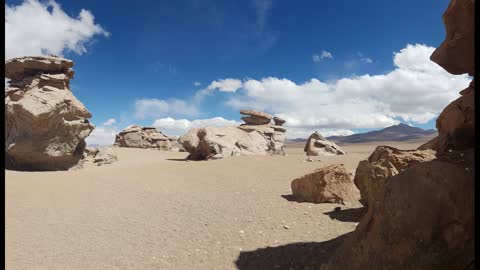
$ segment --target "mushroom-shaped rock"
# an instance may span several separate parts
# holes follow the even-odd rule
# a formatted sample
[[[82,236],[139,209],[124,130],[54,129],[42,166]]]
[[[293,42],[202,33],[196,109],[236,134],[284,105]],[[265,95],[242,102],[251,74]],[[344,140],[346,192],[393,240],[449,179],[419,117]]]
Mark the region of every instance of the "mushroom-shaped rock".
[[[318,132],[313,132],[307,140],[304,150],[307,156],[331,155],[344,155],[345,153],[340,147],[333,142],[328,140]]]
[[[95,127],[87,121],[92,115],[79,100],[77,100],[69,88],[69,81],[73,75],[72,67],[74,62],[63,58],[36,56],[10,59],[5,64],[6,77],[11,79],[10,84],[5,93],[5,149],[6,167],[11,169],[26,170],[66,170],[77,164],[82,157],[86,144],[84,140],[92,131]]]
[[[291,187],[294,198],[298,201],[304,202],[321,203],[326,203],[345,204],[346,202],[353,203],[356,199],[358,195],[358,191],[355,186],[344,166],[340,164],[341,165],[330,165],[319,169],[314,172],[293,180],[291,183]]]

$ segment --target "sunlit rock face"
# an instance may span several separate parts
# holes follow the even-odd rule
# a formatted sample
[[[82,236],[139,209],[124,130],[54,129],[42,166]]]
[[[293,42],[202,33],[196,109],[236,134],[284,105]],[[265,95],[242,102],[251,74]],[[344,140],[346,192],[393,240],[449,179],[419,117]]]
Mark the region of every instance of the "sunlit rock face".
[[[69,82],[74,73],[72,69],[74,63],[70,60],[53,56],[36,56],[10,59],[5,62],[5,76],[11,80],[5,92],[5,151],[6,167],[10,169],[27,170],[66,170],[77,164],[82,157],[86,146],[84,139],[93,131],[94,127],[88,120],[92,115],[85,107],[73,94],[69,88]]]

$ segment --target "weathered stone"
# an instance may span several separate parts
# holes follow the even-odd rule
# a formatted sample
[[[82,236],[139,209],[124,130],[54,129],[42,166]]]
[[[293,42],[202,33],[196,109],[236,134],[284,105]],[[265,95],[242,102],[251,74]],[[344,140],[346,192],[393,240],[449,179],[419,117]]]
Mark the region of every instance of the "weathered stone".
[[[310,174],[305,175],[292,181],[291,184],[292,193],[296,200],[301,201],[317,203],[328,203],[345,204],[345,202],[354,202],[358,194],[354,184],[343,165],[330,165],[325,167],[321,168]]]
[[[89,123],[88,118],[91,118],[91,114],[80,101],[78,101],[69,89],[69,81],[73,74],[70,69],[73,65],[72,61],[63,58],[47,57],[21,57],[6,61],[5,65],[6,77],[11,79],[10,83],[11,87],[7,89],[5,97],[5,149],[6,167],[10,169],[27,170],[66,170],[77,164],[82,157],[86,144],[84,140],[95,127]]]
[[[250,116],[248,117],[242,117],[241,119],[248,125],[263,125],[268,124],[272,121],[269,119],[261,117],[256,117]]]
[[[240,110],[240,113],[244,115],[247,115],[259,118],[262,118],[270,120],[274,117],[273,116],[269,114],[263,112],[259,112],[254,110]]]
[[[154,127],[142,127],[135,125],[128,127],[116,135],[115,141],[114,145],[120,147],[143,148],[148,148],[161,150],[168,151],[180,151],[180,146],[177,141],[175,137],[168,136],[164,134],[159,131]]]
[[[335,155],[344,155],[345,153],[340,147],[333,142],[328,140],[318,132],[313,132],[307,140],[304,150],[307,156],[330,155],[334,154]]]
[[[286,124],[286,120],[283,119],[279,117],[276,116],[274,117],[273,118],[275,125],[280,126],[282,126],[285,122]]]

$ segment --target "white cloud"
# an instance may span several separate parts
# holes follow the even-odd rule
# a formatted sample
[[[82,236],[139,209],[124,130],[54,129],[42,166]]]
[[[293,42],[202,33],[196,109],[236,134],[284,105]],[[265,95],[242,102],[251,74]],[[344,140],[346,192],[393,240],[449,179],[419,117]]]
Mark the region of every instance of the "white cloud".
[[[329,59],[333,59],[333,57],[332,53],[331,53],[327,51],[323,50],[319,56],[319,54],[315,54],[312,56],[312,60],[315,62],[319,62],[323,59],[327,58]]]
[[[173,114],[177,115],[181,115],[194,116],[198,114],[197,108],[192,104],[190,104],[183,100],[177,99],[162,100],[154,98],[148,99],[149,98],[144,98],[135,101],[135,109],[134,116],[139,119],[144,119],[148,117],[160,117]]]
[[[105,31],[102,27],[94,22],[94,16],[90,11],[82,9],[76,19],[72,18],[62,10],[59,4],[54,1],[40,2],[37,0],[27,0],[17,6],[5,4],[5,59],[28,55],[34,55],[55,54],[60,56],[66,51],[72,51],[78,54],[86,52],[85,44],[90,41],[96,35],[100,35],[109,36],[109,33]]]
[[[226,78],[227,79],[222,79],[217,81],[213,81],[207,88],[209,90],[218,90],[222,92],[234,92],[238,90],[238,89],[242,87],[242,81],[238,79]]]
[[[111,145],[114,143],[116,134],[119,132],[117,127],[113,125],[117,121],[113,118],[110,118],[105,122],[95,128],[92,132],[86,139],[87,144],[90,145]]]
[[[469,78],[465,75],[456,76],[448,73],[428,59],[435,48],[419,44],[409,45],[394,54],[394,71],[381,75],[370,75],[356,76],[327,83],[315,79],[299,84],[285,78],[278,78],[270,77],[259,80],[250,79],[243,82],[242,88],[246,91],[232,93],[226,104],[238,109],[245,108],[251,108],[279,115],[287,120],[286,127],[309,130],[317,129],[348,130],[359,128],[381,128],[399,123],[398,119],[419,124],[425,123],[433,118],[450,102],[459,96],[458,92],[468,86]]]
[[[105,122],[101,125],[107,126],[110,126],[114,124],[115,122],[116,124],[116,119],[112,118],[109,119]]]
[[[360,57],[360,61],[364,63],[370,64],[374,62],[373,61],[371,58],[367,57],[365,57],[362,53],[358,52],[358,56]]]
[[[192,84],[194,84],[194,86],[200,86],[201,84],[201,82],[196,81]]]
[[[186,133],[189,129],[210,126],[214,126],[218,127],[225,126],[237,126],[243,123],[233,120],[228,120],[221,117],[217,117],[206,119],[199,119],[191,121],[186,119],[176,119],[169,117],[155,120],[152,126],[155,127],[165,134],[172,135],[180,136]]]
[[[287,127],[286,137],[289,139],[304,138],[308,138],[313,132],[317,131],[321,134],[326,137],[333,136],[346,136],[354,134],[355,132],[345,129],[325,129],[305,128]]]

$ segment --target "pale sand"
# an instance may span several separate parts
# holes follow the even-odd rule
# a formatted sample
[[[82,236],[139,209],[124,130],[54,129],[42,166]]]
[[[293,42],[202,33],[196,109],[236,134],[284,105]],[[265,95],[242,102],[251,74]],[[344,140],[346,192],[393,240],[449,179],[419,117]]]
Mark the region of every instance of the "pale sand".
[[[319,162],[306,162],[302,144],[287,146],[288,156],[244,156],[211,161],[183,161],[187,154],[150,150],[115,148],[119,161],[113,164],[66,172],[24,172],[6,171],[6,225],[6,269],[306,269],[320,264],[339,241],[338,237],[352,231],[362,210],[359,204],[349,206],[334,214],[328,213],[339,205],[325,204],[297,203],[281,196],[291,194],[290,181],[327,164],[342,163],[353,173],[359,161],[367,157],[379,143],[341,145],[348,155],[319,157]],[[385,143],[403,149],[414,149],[423,142]]]

